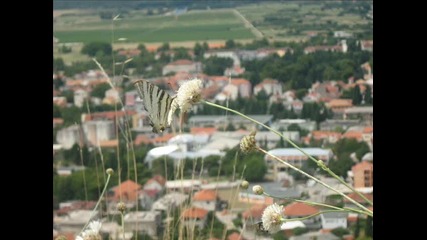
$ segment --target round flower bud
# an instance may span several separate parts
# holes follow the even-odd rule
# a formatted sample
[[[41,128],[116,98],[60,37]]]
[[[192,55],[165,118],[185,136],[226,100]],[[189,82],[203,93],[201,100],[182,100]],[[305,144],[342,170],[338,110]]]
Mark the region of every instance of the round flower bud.
[[[242,189],[246,189],[244,190],[248,189],[249,185],[249,182],[245,180],[246,181],[242,181],[241,185],[240,185]]]
[[[123,202],[119,202],[117,205],[117,210],[121,212],[122,213],[124,213],[125,212],[127,208],[125,204]]]
[[[106,171],[107,174],[110,175],[114,174],[114,170],[112,168],[108,168]]]
[[[258,195],[262,195],[264,192],[263,188],[261,187],[263,186],[258,185],[254,185],[252,189],[254,193]]]

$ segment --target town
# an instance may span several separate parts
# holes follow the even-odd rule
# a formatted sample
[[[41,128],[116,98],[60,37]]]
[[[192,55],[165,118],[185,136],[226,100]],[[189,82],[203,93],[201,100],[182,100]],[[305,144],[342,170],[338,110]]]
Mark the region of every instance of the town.
[[[184,82],[194,78],[202,79],[202,98],[241,112],[281,133],[310,155],[322,161],[335,173],[371,201],[373,201],[373,40],[342,30],[327,33],[310,31],[306,42],[279,43],[265,38],[246,43],[230,40],[220,42],[196,42],[193,47],[173,47],[167,42],[159,45],[139,44],[133,48],[112,49],[111,44],[91,42],[85,44],[81,52],[98,60],[106,68],[105,73],[92,62],[85,63],[83,68],[77,64],[65,64],[61,58],[54,58],[53,89],[53,112],[54,238],[60,234],[74,240],[90,219],[102,219],[101,234],[106,239],[291,239],[372,239],[372,217],[361,214],[342,212],[321,213],[323,208],[296,201],[303,200],[343,207],[355,207],[353,203],[282,164],[269,156],[259,152],[243,153],[238,149],[241,139],[254,131],[257,145],[281,159],[329,184],[372,211],[372,205],[326,173],[285,139],[238,115],[200,103],[181,119],[176,115],[171,127],[160,133],[153,133],[148,113],[132,81],[144,79],[165,90],[173,97]],[[275,202],[284,205],[284,215],[290,219],[317,215],[300,221],[285,222],[278,233],[270,234],[256,228],[265,208]],[[105,184],[107,167],[115,170],[98,210],[93,212]],[[73,44],[61,44],[61,38],[53,38],[53,48],[66,52],[73,48]],[[254,194],[251,188],[259,184],[270,196]],[[118,203],[125,203],[126,211],[117,210]],[[242,188],[242,181],[249,181],[249,188]]]

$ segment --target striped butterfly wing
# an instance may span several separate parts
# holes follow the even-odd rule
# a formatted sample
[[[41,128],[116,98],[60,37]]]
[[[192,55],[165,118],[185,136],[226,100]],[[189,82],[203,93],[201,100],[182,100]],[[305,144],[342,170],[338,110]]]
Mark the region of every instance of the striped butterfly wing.
[[[153,128],[153,132],[157,133],[162,132],[171,125],[168,124],[168,115],[171,110],[171,106],[173,101],[175,97],[171,97],[167,92],[152,84],[145,80],[141,79],[134,82],[134,84],[136,87],[139,95],[143,101],[143,104],[146,110],[149,114],[150,124]]]

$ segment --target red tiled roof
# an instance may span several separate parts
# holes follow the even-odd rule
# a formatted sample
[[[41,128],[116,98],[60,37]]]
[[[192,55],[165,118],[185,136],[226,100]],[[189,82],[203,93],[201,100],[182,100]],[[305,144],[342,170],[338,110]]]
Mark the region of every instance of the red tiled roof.
[[[328,106],[333,108],[334,107],[349,107],[353,106],[352,104],[352,100],[350,99],[332,99],[332,100],[328,102]]]
[[[306,216],[314,214],[320,211],[316,208],[307,204],[298,202],[295,202],[286,206],[285,207],[284,212],[286,216]]]
[[[256,204],[251,207],[251,208],[247,210],[242,213],[242,217],[245,219],[251,218],[260,219],[264,210],[267,206],[266,204]]]
[[[169,65],[190,65],[194,63],[190,60],[184,59],[180,59],[178,60],[177,60],[168,64]]]
[[[74,240],[75,238],[75,233],[69,232],[62,232],[60,233],[56,236],[55,237],[63,235],[61,236],[63,236],[68,240]]]
[[[217,193],[213,190],[203,189],[205,190],[201,190],[195,193],[193,197],[193,201],[212,201],[216,200],[217,196]]]
[[[141,189],[141,185],[140,185],[135,182],[131,180],[128,180],[121,183],[121,184],[113,188],[114,194],[114,200],[118,200],[122,198],[120,198],[120,192],[123,200],[133,200],[133,201],[137,199],[137,191]]]
[[[112,140],[108,140],[100,141],[99,144],[100,147],[117,147],[118,145],[118,139],[114,139]]]
[[[346,138],[353,138],[359,141],[362,140],[362,133],[357,131],[346,131],[348,132],[344,133],[343,137]]]
[[[360,203],[366,203],[366,201],[361,197],[357,194],[353,192],[346,195],[351,198],[357,202]],[[373,202],[373,194],[369,193],[362,193],[366,198],[372,202]],[[348,199],[344,198],[344,202],[349,203],[350,201]]]
[[[225,47],[225,43],[208,43],[209,50],[210,49],[221,48]]]
[[[206,134],[210,135],[216,132],[218,130],[214,127],[193,127],[190,129],[190,133],[195,135],[200,134]]]
[[[64,120],[61,118],[53,118],[53,124],[63,124]]]
[[[363,133],[372,133],[373,131],[373,127],[366,127],[363,129]]]
[[[146,189],[141,191],[143,192],[143,193],[152,198],[156,197],[156,195],[157,195],[159,191],[155,189]]]
[[[373,169],[373,164],[367,161],[363,161],[361,162],[356,164],[352,167],[352,171],[360,171]]]
[[[126,110],[125,112],[123,111],[115,111],[99,112],[88,114],[85,116],[85,120],[88,121],[93,119],[100,118],[110,119],[114,120],[116,117],[117,116],[118,118],[123,117],[126,115],[130,116],[136,114],[136,111],[130,110]]]
[[[120,50],[118,53],[118,55],[133,57],[133,56],[137,56],[142,52],[138,49],[126,49],[124,50]]]
[[[312,131],[311,133],[313,138],[316,139],[326,138],[332,136],[338,138],[339,138],[343,135],[341,133],[332,131]]]
[[[142,134],[141,134],[137,135],[137,136],[134,141],[134,145],[139,146],[137,145],[145,144],[146,144],[146,145],[151,143],[151,139],[146,136]]]
[[[231,84],[235,85],[250,84],[250,83],[247,79],[241,78],[235,78],[231,80]]]
[[[166,134],[162,136],[159,136],[153,139],[152,141],[156,143],[162,143],[166,142],[170,139],[176,135],[173,134]]]
[[[158,183],[163,186],[165,185],[166,181],[166,179],[162,176],[160,175],[156,175],[154,176],[147,181],[146,184],[152,183],[154,181]]]
[[[205,218],[208,213],[208,211],[204,209],[193,207],[188,209],[187,209],[182,212],[181,216],[184,218],[198,218],[200,219]]]
[[[242,237],[239,233],[235,232],[227,236],[227,240],[244,240],[243,235]]]

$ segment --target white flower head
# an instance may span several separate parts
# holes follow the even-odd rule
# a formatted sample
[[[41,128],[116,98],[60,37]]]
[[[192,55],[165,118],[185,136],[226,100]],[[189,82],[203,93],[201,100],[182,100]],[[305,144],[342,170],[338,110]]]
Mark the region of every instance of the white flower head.
[[[102,223],[98,220],[96,220],[89,223],[89,227],[83,232],[82,231],[81,236],[77,236],[76,239],[77,240],[102,240],[102,238],[99,232],[102,226]]]
[[[262,220],[263,228],[270,233],[275,233],[281,230],[281,226],[284,221],[284,217],[283,206],[281,206],[276,203],[275,203],[265,208],[265,209],[262,215]]]
[[[183,83],[178,90],[177,95],[176,101],[182,112],[187,112],[191,107],[193,105],[199,102],[202,98],[201,94],[202,86],[202,80],[197,78],[190,80]]]

